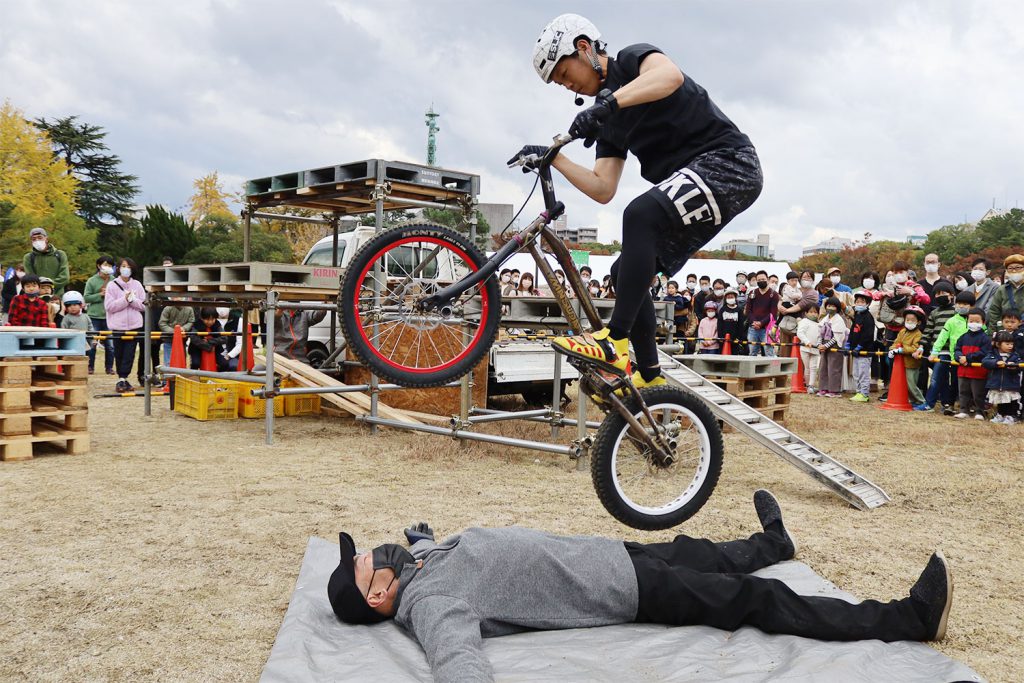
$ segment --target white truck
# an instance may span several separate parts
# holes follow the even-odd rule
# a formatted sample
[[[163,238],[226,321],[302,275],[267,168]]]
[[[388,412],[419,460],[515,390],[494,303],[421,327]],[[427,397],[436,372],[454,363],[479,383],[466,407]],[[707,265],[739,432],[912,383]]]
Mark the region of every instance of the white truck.
[[[542,405],[551,403],[556,354],[546,342],[530,341],[503,341],[494,343],[489,354],[488,395],[521,394],[530,405]],[[338,234],[337,262],[332,262],[333,235],[323,238],[313,245],[302,262],[305,265],[345,267],[361,247],[376,234],[373,227],[342,223],[347,229]],[[318,368],[329,356],[331,332],[330,315],[325,320],[310,329],[307,354],[311,364]],[[569,383],[578,377],[578,373],[559,355],[561,364],[562,396]],[[448,277],[441,275],[442,279],[454,279],[455,264],[441,263],[440,268],[448,271]],[[342,346],[345,342],[338,323],[335,330],[336,343]]]

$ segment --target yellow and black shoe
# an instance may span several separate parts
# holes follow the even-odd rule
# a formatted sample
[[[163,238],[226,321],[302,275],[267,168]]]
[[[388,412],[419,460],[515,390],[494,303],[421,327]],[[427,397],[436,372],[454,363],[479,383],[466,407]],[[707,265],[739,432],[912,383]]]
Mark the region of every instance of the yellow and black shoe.
[[[634,386],[638,389],[668,385],[665,377],[660,374],[649,381],[645,381],[639,371],[637,371],[632,374],[631,380]]]
[[[609,336],[610,330],[606,327],[596,332],[573,336],[565,336],[555,337],[552,341],[552,346],[558,351],[588,361],[595,361],[610,366],[619,372],[628,376],[631,372],[630,360],[628,346],[628,339],[615,340]]]

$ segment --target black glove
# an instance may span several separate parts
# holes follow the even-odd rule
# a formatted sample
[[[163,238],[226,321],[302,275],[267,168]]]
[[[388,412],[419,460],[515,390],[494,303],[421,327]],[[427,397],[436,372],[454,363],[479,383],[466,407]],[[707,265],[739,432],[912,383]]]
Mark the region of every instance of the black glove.
[[[584,146],[589,148],[594,144],[597,134],[608,118],[620,109],[612,91],[603,88],[598,94],[594,104],[577,115],[569,129],[569,134],[578,139],[584,139]]]
[[[538,145],[525,145],[522,149],[513,156],[506,164],[510,166],[518,161],[522,157],[532,156],[543,157],[549,147]],[[528,162],[522,167],[523,173],[528,173],[536,167],[532,162]]]
[[[408,528],[404,529],[404,533],[410,546],[421,540],[427,540],[434,541],[434,533],[430,526],[425,522],[420,522],[413,525]]]

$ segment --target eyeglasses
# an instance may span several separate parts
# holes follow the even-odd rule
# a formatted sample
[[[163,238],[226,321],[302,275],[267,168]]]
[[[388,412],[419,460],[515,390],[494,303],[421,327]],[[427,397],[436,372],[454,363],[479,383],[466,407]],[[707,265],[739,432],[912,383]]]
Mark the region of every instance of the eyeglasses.
[[[1020,272],[1024,271],[1024,265],[1020,264],[1013,264],[1006,267],[1006,272]]]

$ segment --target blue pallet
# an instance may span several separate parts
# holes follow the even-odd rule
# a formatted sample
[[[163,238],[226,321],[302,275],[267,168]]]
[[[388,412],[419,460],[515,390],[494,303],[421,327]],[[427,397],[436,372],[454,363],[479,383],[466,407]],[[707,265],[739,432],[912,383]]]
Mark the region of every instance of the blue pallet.
[[[85,356],[87,346],[85,333],[78,330],[69,330],[38,328],[0,328],[0,357],[63,356]]]

